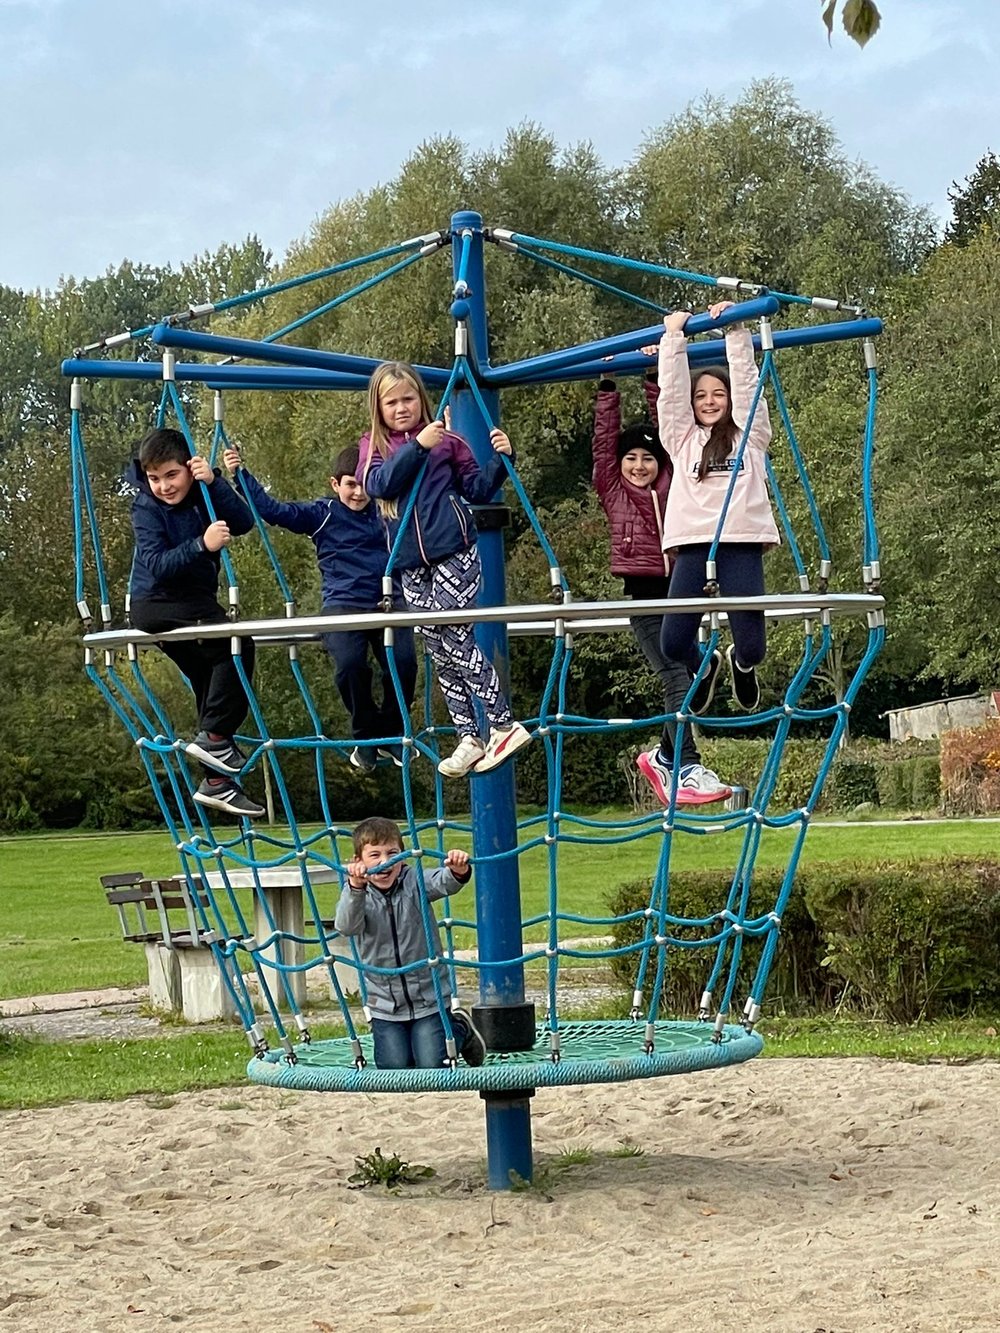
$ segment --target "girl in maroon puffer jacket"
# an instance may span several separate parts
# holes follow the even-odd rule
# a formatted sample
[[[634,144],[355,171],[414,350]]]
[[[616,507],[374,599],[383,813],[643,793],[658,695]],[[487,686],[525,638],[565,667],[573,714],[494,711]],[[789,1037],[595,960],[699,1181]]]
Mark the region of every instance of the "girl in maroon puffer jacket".
[[[658,439],[655,424],[639,422],[621,430],[620,397],[613,379],[601,379],[595,405],[593,444],[593,484],[608,519],[611,535],[611,572],[622,577],[625,596],[639,600],[666,599],[669,582],[669,560],[663,549],[663,513],[672,475],[671,465]],[[691,675],[686,667],[663,656],[660,644],[663,615],[632,616],[630,624],[639,647],[663,687],[664,713],[677,712],[690,685]],[[703,766],[691,725],[683,728],[676,801],[679,805],[707,803],[727,798],[732,792],[713,772]],[[663,805],[669,804],[677,725],[669,719],[664,723],[660,745],[638,756],[637,765]],[[656,422],[656,378],[643,381],[651,418]]]

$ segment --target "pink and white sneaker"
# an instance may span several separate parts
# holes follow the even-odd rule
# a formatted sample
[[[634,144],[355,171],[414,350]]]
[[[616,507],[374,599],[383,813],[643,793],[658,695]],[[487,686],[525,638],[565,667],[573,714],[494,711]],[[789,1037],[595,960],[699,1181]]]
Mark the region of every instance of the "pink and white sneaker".
[[[701,805],[727,799],[732,795],[732,789],[721,781],[717,774],[698,763],[684,765],[679,772],[676,799],[676,805]],[[670,766],[663,763],[657,748],[647,752],[640,753],[636,761],[637,767],[650,784],[659,803],[665,807],[669,805],[672,775]]]

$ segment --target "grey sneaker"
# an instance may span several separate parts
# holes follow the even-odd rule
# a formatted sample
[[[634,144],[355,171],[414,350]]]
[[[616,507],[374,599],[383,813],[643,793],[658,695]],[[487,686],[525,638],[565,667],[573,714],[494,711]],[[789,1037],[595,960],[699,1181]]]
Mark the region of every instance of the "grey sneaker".
[[[249,798],[239,785],[230,779],[216,782],[206,779],[195,792],[193,799],[201,805],[240,817],[259,818],[266,814],[265,808]]]
[[[487,1051],[486,1044],[481,1032],[476,1026],[470,1013],[462,1008],[451,1009],[450,1016],[459,1053],[466,1063],[471,1066],[481,1066],[485,1061]]]
[[[679,772],[676,801],[678,805],[699,805],[727,799],[732,795],[732,788],[721,781],[717,774],[699,763],[692,763],[682,767]]]
[[[350,752],[349,759],[350,764],[364,773],[374,772],[377,766],[377,758],[375,749],[369,746],[357,746]]]
[[[211,739],[206,731],[200,731],[191,742],[185,746],[186,753],[213,770],[232,775],[240,773],[246,761],[245,755],[231,738]]]

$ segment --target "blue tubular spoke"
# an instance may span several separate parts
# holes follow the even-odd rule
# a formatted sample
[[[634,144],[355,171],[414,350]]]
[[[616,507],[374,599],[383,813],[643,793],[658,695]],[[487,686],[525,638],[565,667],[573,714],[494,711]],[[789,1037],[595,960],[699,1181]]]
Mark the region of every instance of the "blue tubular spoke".
[[[527,246],[607,264],[616,267],[706,287],[717,288],[736,293],[745,292],[756,295],[768,289],[759,284],[733,277],[708,275],[587,249],[564,243],[538,238],[504,228],[491,228],[490,237],[502,246]],[[774,295],[784,304],[805,306],[830,311],[842,310],[857,314],[861,312],[857,306],[834,299],[773,291]]]
[[[259,303],[277,294],[329,278],[338,274],[415,249],[425,249],[429,246],[437,247],[441,240],[440,233],[431,233],[387,247],[368,255],[352,259],[212,303],[207,302],[187,309],[169,317],[171,322],[180,323]],[[154,330],[155,324],[107,336],[83,347],[81,351],[104,350],[147,337]]]
[[[153,331],[150,339],[155,345],[172,349],[176,348],[239,359],[260,360],[276,364],[269,367],[248,367],[223,364],[207,366],[196,363],[186,370],[198,369],[201,379],[208,381],[215,374],[222,382],[231,377],[239,384],[238,370],[247,378],[280,368],[325,371],[325,376],[291,378],[290,383],[337,387],[366,388],[369,376],[381,363],[378,359],[290,345],[282,345],[158,324]],[[446,383],[449,373],[437,367],[420,365],[415,367],[428,384],[433,386]],[[132,363],[112,363],[107,372],[113,377]],[[176,369],[179,379],[184,368],[181,362]],[[273,382],[282,383],[279,376]]]
[[[379,273],[372,276],[348,291],[308,312],[302,316],[267,335],[262,341],[266,343],[271,343],[299,329],[337,308],[355,297],[408,268],[424,256],[418,252],[401,260]]]
[[[629,303],[662,315],[666,313],[667,308],[563,263],[525,248],[521,253],[527,258],[540,265],[559,272],[607,293],[621,298]]]

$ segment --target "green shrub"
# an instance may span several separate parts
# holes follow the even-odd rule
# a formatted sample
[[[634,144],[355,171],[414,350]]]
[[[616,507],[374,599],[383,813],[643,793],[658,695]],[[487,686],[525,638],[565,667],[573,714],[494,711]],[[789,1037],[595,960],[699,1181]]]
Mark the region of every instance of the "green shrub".
[[[763,1001],[769,1009],[793,1013],[845,1003],[871,1017],[904,1023],[1000,1002],[1000,862],[966,857],[919,861],[819,863],[800,868],[782,920],[780,940]],[[715,947],[687,948],[669,946],[663,1012],[685,1017],[695,1013],[715,958]],[[670,881],[670,914],[689,919],[710,918],[725,906],[729,880],[723,872],[677,872]],[[748,915],[765,914],[777,899],[782,871],[763,867],[755,874]],[[649,880],[623,884],[610,896],[610,910],[616,917],[646,910],[650,898]],[[762,938],[745,937],[733,1018],[737,1017],[749,993],[763,943]],[[639,963],[639,952],[612,958],[612,974],[628,996],[634,991]],[[615,948],[637,945],[643,937],[644,919],[620,921],[614,928]],[[711,937],[715,927],[677,927],[670,932],[681,940]],[[652,965],[644,986],[647,998],[653,982]]]
[[[827,943],[829,968],[853,987],[855,998],[869,1015],[908,1023],[981,1000],[993,1002],[1000,996],[1000,862],[961,858],[937,860],[871,863],[833,863],[802,877],[807,907]]]
[[[622,763],[622,735],[612,733],[567,736],[563,749],[562,781],[563,803],[591,807],[624,804],[633,797],[624,765],[630,764],[632,772],[641,783],[634,765],[634,756],[641,747],[634,747],[631,758]],[[521,752],[517,760],[518,800],[522,803],[547,806],[549,785],[545,747],[541,737]]]
[[[880,804],[878,773],[877,764],[867,759],[859,759],[844,753],[835,763],[831,776],[829,797],[831,805],[837,808],[849,810],[866,803]]]
[[[940,801],[940,762],[937,757],[923,756],[914,756],[906,758],[894,759],[890,758],[876,765],[877,803],[888,810],[920,810],[939,807]]]
[[[824,945],[809,914],[800,885],[796,883],[785,910],[777,952],[767,988],[770,1006],[799,1013],[832,1003],[830,971],[823,969]],[[668,968],[663,993],[662,1010],[675,1016],[690,1016],[696,1012],[715,958],[716,947],[688,948],[668,946]],[[670,876],[670,911],[675,916],[698,920],[716,915],[725,905],[731,878],[723,871],[685,871]],[[616,917],[643,911],[649,905],[650,881],[634,881],[621,885],[610,898],[610,910]],[[762,868],[754,877],[749,915],[764,914],[774,906],[780,887],[782,871]],[[764,937],[745,937],[739,972],[748,984],[737,996],[741,1010],[764,943]],[[638,952],[612,957],[610,968],[615,979],[629,995],[635,987],[640,956]],[[644,936],[644,919],[620,921],[613,929],[615,949],[638,944]],[[684,940],[709,937],[718,931],[715,925],[704,928],[680,928],[671,932]],[[654,978],[652,957],[644,989],[648,998]]]

